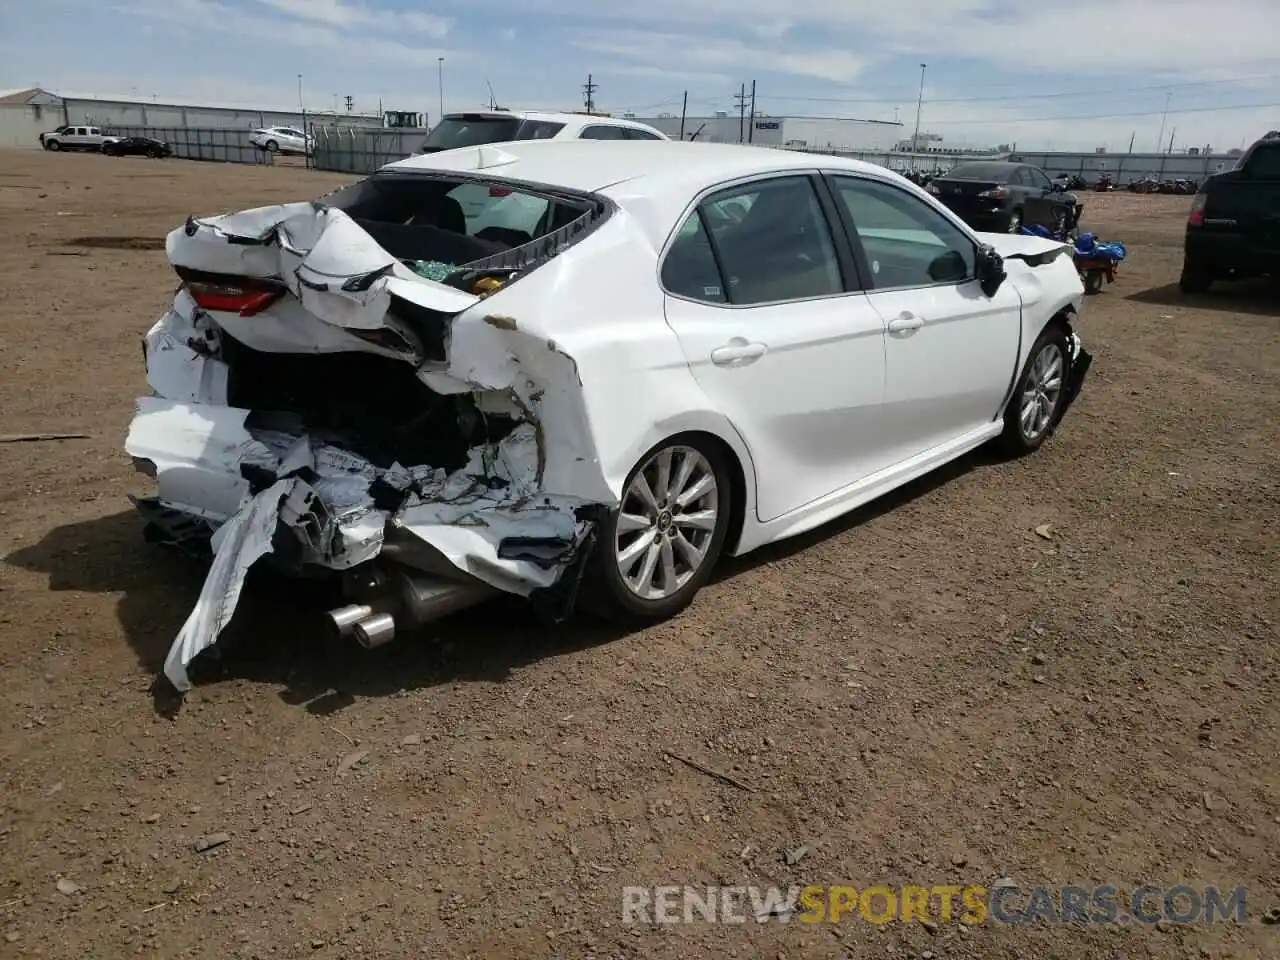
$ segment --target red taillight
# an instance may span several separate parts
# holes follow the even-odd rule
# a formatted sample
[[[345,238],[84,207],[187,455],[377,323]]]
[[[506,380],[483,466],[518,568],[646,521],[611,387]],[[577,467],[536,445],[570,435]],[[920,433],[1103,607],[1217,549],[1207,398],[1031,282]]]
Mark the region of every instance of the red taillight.
[[[196,282],[187,284],[188,290],[198,306],[206,310],[238,313],[241,317],[251,317],[261,312],[279,299],[284,291],[277,288],[247,288],[231,285]]]
[[[1205,210],[1207,203],[1207,196],[1204,194],[1199,194],[1194,199],[1190,210],[1188,222],[1192,226],[1200,227],[1204,225],[1205,217]]]
[[[489,187],[489,196],[493,198],[499,198],[511,195],[514,192],[512,188]]]
[[[1003,187],[996,187],[996,188],[981,192],[978,197],[1002,200],[1006,197],[1006,192]]]

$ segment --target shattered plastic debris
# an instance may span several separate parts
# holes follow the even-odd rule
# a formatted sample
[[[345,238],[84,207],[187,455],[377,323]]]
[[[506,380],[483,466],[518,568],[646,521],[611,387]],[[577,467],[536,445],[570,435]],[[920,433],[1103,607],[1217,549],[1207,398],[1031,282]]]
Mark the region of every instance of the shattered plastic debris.
[[[417,274],[429,280],[443,281],[451,274],[457,270],[457,265],[440,261],[415,261],[410,268]]]

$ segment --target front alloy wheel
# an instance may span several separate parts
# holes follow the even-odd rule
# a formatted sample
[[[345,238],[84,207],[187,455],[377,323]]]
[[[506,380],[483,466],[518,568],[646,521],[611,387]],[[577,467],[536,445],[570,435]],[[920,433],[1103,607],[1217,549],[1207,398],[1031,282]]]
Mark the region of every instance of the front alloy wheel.
[[[1070,349],[1067,330],[1055,321],[1043,331],[1031,349],[1028,360],[1004,414],[1004,429],[997,442],[1005,454],[1016,457],[1036,451],[1052,433],[1060,416],[1066,394],[1064,390],[1071,368]]]
[[[729,477],[720,452],[699,438],[674,439],[649,451],[628,477],[617,513],[601,527],[593,573],[594,588],[588,595],[593,606],[606,615],[653,622],[670,617],[688,605],[709,577],[722,549],[729,525],[730,501]]]
[[[1040,441],[1050,425],[1058,405],[1062,390],[1066,365],[1063,352],[1059,344],[1051,341],[1043,346],[1033,360],[1020,397],[1019,421],[1023,438],[1029,445]]]

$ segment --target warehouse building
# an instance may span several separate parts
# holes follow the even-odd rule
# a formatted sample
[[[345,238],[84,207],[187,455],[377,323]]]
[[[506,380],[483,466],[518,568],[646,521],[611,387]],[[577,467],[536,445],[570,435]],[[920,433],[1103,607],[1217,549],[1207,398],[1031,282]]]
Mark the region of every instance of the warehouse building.
[[[304,117],[298,108],[187,102],[138,97],[110,96],[66,92],[59,95],[36,87],[0,95],[0,146],[34,145],[40,133],[65,124],[85,124],[104,128],[127,127],[248,130],[273,126],[301,126]],[[339,121],[343,126],[382,127],[381,115],[331,111],[307,111],[307,124],[329,124]]]
[[[882,153],[891,150],[903,135],[903,124],[895,121],[768,116],[757,114],[754,118],[721,111],[712,116],[686,117],[666,113],[655,117],[633,117],[674,138],[688,139],[695,134],[698,141],[725,143],[750,142],[754,145],[850,153],[869,152]]]

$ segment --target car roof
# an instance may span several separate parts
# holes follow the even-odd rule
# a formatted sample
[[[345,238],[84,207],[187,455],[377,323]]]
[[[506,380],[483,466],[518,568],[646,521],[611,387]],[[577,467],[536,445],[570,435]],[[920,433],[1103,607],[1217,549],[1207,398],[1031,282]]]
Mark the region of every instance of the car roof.
[[[382,167],[387,172],[455,172],[562,188],[579,192],[602,193],[646,221],[646,227],[664,235],[695,196],[707,188],[750,177],[790,171],[826,170],[847,171],[884,179],[902,180],[886,168],[851,158],[745,145],[679,141],[546,140],[506,142],[416,155]]]
[[[677,190],[691,184],[695,192],[703,186],[757,174],[817,168],[885,172],[883,167],[848,158],[744,145],[673,141],[610,141],[546,139],[497,143],[417,155],[386,165],[383,170],[403,172],[460,172],[547,185],[585,192],[598,192],[625,182],[635,185],[642,181],[651,188]],[[480,166],[482,154],[510,160],[485,167]]]
[[[592,114],[544,111],[477,110],[479,111],[463,111],[445,114],[445,119],[465,116],[491,118],[508,118],[561,124],[578,128],[596,125],[601,125],[634,128],[661,133],[656,128],[637,120]]]

